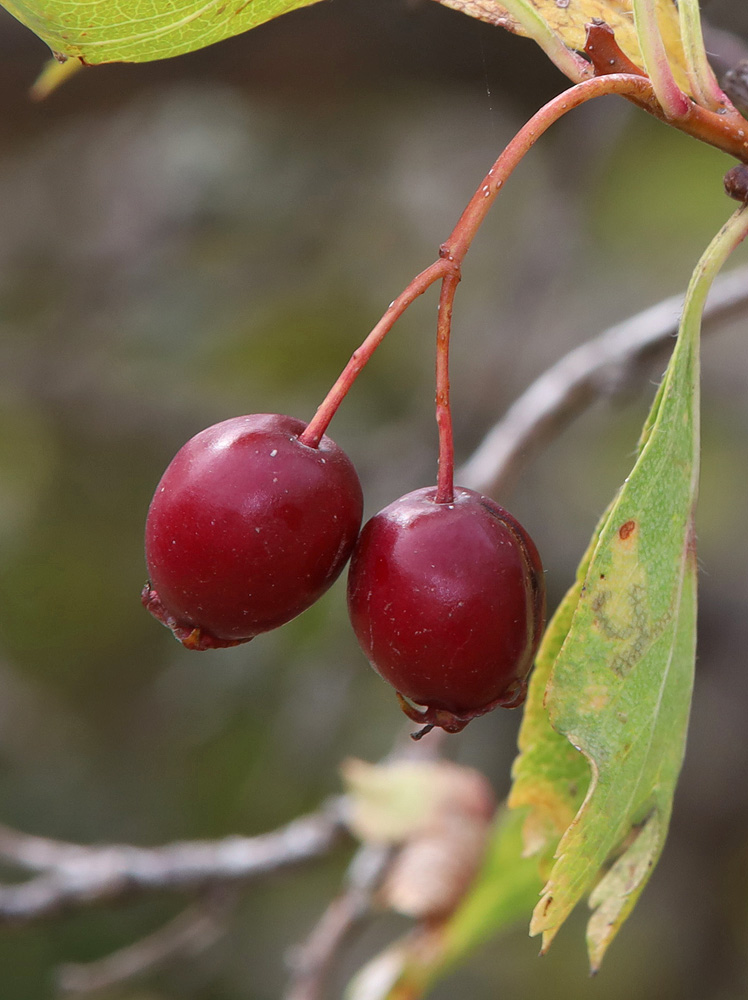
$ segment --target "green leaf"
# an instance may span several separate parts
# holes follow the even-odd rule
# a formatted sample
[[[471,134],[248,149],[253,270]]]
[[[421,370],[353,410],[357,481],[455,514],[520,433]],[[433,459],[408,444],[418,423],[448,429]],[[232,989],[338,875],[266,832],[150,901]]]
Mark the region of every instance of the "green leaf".
[[[452,967],[477,946],[499,931],[506,929],[525,917],[536,900],[542,884],[535,861],[523,856],[522,824],[524,819],[522,811],[505,810],[499,813],[491,845],[483,869],[470,891],[445,928],[443,952],[440,967],[442,972]]]
[[[545,705],[545,692],[553,666],[568,635],[604,518],[595,533],[579,567],[574,585],[568,591],[546,629],[531,678],[518,741],[520,752],[513,766],[513,784],[509,799],[510,809],[529,807],[524,824],[524,854],[545,856],[554,850],[561,836],[571,823],[581,805],[589,785],[590,769],[585,757],[563,736],[551,727]]]
[[[5,0],[3,6],[47,43],[55,54],[66,57],[75,57],[90,65],[117,61],[140,62],[166,58],[196,50],[246,31],[287,12],[311,5],[319,0],[180,0],[176,3],[166,3],[162,0],[11,0]]]
[[[550,625],[530,691],[510,804],[531,807],[525,825],[525,850],[547,852],[561,832],[554,864],[532,919],[531,933],[543,933],[545,950],[574,906],[588,893],[593,913],[588,926],[588,949],[593,970],[599,966],[606,949],[637,900],[661,852],[668,827],[674,791],[684,752],[695,660],[696,566],[693,521],[699,465],[699,337],[701,312],[710,283],[732,248],[745,237],[748,214],[741,208],[721,230],[698,265],[688,290],[678,342],[644,428],[634,469],[598,527],[575,584]]]

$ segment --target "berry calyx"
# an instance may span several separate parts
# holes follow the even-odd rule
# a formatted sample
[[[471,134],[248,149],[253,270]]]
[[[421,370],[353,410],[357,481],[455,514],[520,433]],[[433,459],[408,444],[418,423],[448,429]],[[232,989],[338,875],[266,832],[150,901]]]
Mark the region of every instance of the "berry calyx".
[[[372,666],[396,689],[406,715],[428,728],[438,726],[449,732],[459,732],[470,720],[499,706],[516,707],[524,701],[529,674],[545,621],[545,591],[542,565],[536,547],[523,527],[496,502],[469,489],[455,488],[452,503],[437,503],[435,486],[410,493],[386,507],[365,524],[353,553],[348,580],[348,605],[355,633]]]
[[[306,425],[300,420],[276,414],[255,414],[229,419],[201,431],[181,448],[163,475],[149,508],[145,536],[146,558],[150,579],[142,594],[143,605],[188,648],[200,650],[239,644],[289,621],[311,605],[332,585],[348,560],[360,527],[363,507],[362,491],[355,469],[345,453],[325,435],[314,448],[298,440]]]

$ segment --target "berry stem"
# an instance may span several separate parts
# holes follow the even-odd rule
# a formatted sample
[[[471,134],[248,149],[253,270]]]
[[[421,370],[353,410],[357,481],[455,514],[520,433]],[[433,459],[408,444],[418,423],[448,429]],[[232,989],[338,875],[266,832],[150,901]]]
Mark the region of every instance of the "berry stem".
[[[449,361],[449,350],[453,304],[456,288],[460,280],[459,270],[455,269],[443,278],[438,310],[436,364],[436,418],[439,436],[439,452],[436,503],[452,503],[454,498],[454,453],[452,420],[450,402]]]
[[[449,238],[441,247],[440,253],[460,266],[479,228],[504,184],[524,157],[551,125],[571,110],[596,97],[615,94],[647,100],[654,98],[652,86],[647,77],[626,73],[595,77],[581,82],[563,92],[540,109],[517,133],[501,153],[468,204]]]
[[[441,246],[439,259],[417,275],[397,298],[392,301],[382,317],[353,355],[301,435],[300,440],[309,447],[317,447],[335,413],[356,379],[388,332],[412,302],[438,280],[443,280],[440,314],[449,324],[455,291],[459,280],[461,265],[480,226],[505,182],[522,159],[549,127],[571,110],[592,99],[610,94],[617,94],[632,98],[648,108],[655,100],[652,85],[646,77],[627,73],[618,73],[591,78],[572,86],[540,109],[519,131],[502,152],[471,199],[447,241]],[[449,475],[450,462],[446,460],[444,476]]]
[[[301,441],[309,447],[317,447],[331,420],[352,385],[390,329],[413,301],[422,294],[436,281],[445,276],[450,267],[449,262],[439,259],[414,278],[402,293],[392,301],[382,317],[352,356],[300,437]]]

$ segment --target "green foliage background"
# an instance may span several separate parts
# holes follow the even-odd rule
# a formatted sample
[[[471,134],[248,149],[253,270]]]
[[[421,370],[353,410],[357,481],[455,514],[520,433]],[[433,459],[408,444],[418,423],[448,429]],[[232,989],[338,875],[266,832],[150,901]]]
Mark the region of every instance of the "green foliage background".
[[[176,448],[200,427],[238,412],[267,409],[308,416],[355,345],[413,273],[429,262],[501,143],[562,81],[532,46],[430,3],[407,10],[396,0],[351,0],[310,8],[201,53],[147,67],[108,67],[81,73],[45,105],[30,105],[25,92],[47,52],[7,15],[0,18],[0,330],[0,818],[29,831],[85,841],[116,838],[141,843],[269,829],[337,790],[336,766],[344,754],[375,759],[388,749],[402,724],[390,692],[366,666],[346,626],[342,588],[289,627],[240,649],[198,656],[182,650],[141,611],[142,523],[153,486]],[[514,178],[468,258],[455,316],[454,384],[458,447],[463,456],[532,376],[576,343],[684,285],[696,258],[731,209],[720,188],[725,159],[612,100],[578,113],[539,145]],[[587,981],[581,911],[542,963],[524,927],[485,948],[459,981],[460,995],[615,999],[636,995],[705,1000],[739,997],[747,974],[748,809],[746,740],[744,485],[748,476],[748,381],[743,324],[704,343],[704,473],[698,522],[701,565],[700,648],[691,736],[669,844],[655,876],[597,980]],[[564,592],[600,513],[627,470],[660,370],[653,368],[638,392],[602,405],[563,436],[505,500],[532,532],[545,558],[552,605]],[[332,431],[362,471],[370,511],[434,477],[437,452],[432,413],[432,299],[418,303],[396,330],[337,418]],[[347,858],[343,856],[247,893],[231,932],[209,954],[116,993],[127,1000],[271,1000],[282,989],[284,949],[303,936],[332,892]],[[6,1000],[35,1000],[52,995],[51,972],[59,961],[93,959],[157,927],[182,901],[160,898],[27,929],[0,930],[0,994]],[[485,769],[505,794],[519,717],[498,713],[472,724],[452,745],[456,759]],[[359,946],[352,967],[403,926],[383,920]],[[748,35],[745,9],[713,3],[712,14]],[[433,995],[453,997],[456,983],[445,982]]]

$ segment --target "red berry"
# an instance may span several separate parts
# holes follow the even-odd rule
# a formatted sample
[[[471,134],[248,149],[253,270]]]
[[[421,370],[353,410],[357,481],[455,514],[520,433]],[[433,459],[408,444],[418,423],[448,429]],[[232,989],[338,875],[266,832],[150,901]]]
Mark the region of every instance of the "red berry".
[[[316,601],[338,577],[351,552],[362,521],[362,491],[355,469],[345,453],[325,435],[315,449],[299,441],[306,424],[293,418],[272,413],[235,417],[201,431],[183,446],[164,473],[149,508],[145,536],[146,558],[150,579],[143,592],[143,604],[189,648],[202,649],[235,645],[289,621]]]
[[[541,560],[529,535],[511,515],[492,500],[468,489],[456,488],[453,503],[437,503],[435,487],[417,490],[388,505],[366,524],[355,547],[349,572],[348,597],[350,615],[358,640],[375,669],[394,686],[409,718],[458,733],[471,719],[498,706],[515,707],[524,701],[529,673],[544,625],[545,591]],[[416,709],[403,700],[403,695],[424,709]]]

